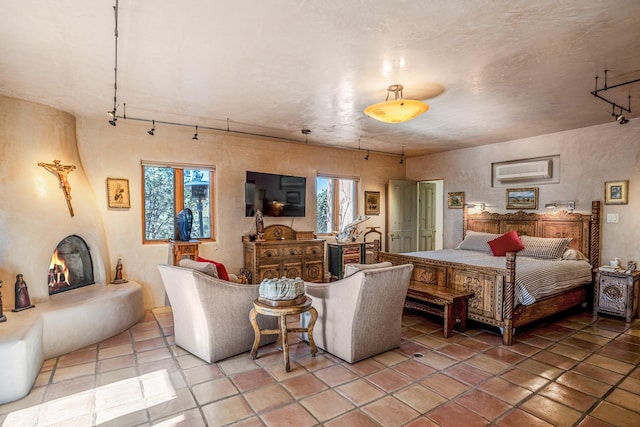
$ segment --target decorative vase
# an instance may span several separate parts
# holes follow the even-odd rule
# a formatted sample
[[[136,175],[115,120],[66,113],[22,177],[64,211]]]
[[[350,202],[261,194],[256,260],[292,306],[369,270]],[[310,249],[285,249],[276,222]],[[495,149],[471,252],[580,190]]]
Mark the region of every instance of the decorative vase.
[[[177,218],[177,222],[179,234],[180,241],[189,241],[190,239],[192,228],[193,216],[192,212],[189,208],[185,208],[178,213]]]

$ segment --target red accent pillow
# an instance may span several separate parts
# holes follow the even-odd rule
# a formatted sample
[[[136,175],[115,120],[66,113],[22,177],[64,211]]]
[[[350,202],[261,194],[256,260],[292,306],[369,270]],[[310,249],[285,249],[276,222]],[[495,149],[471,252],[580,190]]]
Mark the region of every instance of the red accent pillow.
[[[521,250],[525,248],[520,239],[516,231],[515,230],[506,233],[494,239],[487,242],[492,250],[494,256],[505,256],[507,252],[516,252]]]
[[[218,278],[224,280],[229,281],[229,278],[228,273],[225,266],[221,263],[199,257],[197,259],[198,262],[208,262],[214,264],[216,267],[218,275]]]

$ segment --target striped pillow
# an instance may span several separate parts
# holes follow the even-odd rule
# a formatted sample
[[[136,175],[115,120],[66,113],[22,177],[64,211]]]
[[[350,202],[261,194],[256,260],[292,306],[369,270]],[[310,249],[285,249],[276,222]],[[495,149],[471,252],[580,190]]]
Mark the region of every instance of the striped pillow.
[[[492,240],[500,236],[500,234],[480,232],[468,230],[466,236],[463,241],[458,245],[456,249],[479,251],[485,252],[492,253],[491,247],[489,246],[488,241]]]
[[[523,256],[544,259],[561,259],[565,250],[571,242],[572,238],[550,238],[534,237],[523,235],[520,238],[525,248],[517,254]]]

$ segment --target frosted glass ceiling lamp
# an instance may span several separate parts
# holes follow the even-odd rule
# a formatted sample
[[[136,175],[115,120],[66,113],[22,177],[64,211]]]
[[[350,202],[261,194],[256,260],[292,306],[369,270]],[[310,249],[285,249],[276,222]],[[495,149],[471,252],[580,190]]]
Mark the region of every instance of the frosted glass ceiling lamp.
[[[399,84],[395,84],[388,87],[387,99],[383,102],[371,105],[364,110],[365,114],[374,119],[387,123],[402,123],[414,119],[428,110],[429,106],[421,101],[408,99],[403,99],[403,86]],[[392,92],[394,95],[394,99],[389,101],[389,97]]]

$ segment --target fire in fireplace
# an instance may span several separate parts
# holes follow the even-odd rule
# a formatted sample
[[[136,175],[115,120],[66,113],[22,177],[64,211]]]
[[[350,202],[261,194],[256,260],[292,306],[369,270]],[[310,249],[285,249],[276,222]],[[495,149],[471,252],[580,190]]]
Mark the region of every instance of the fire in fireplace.
[[[93,266],[88,246],[83,239],[75,235],[70,235],[63,239],[57,246],[53,253],[48,273],[48,283],[49,295],[69,290],[88,285],[94,284]]]

